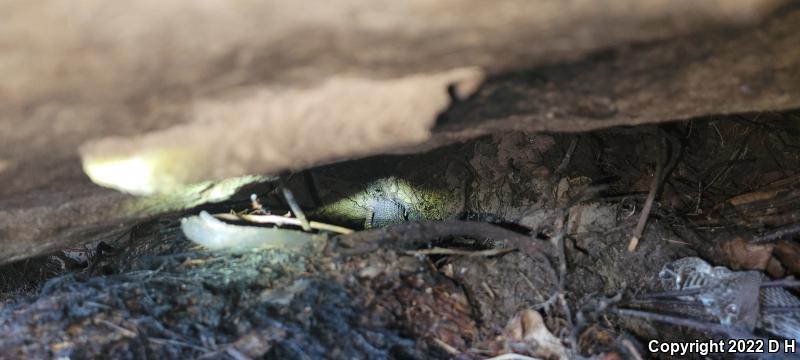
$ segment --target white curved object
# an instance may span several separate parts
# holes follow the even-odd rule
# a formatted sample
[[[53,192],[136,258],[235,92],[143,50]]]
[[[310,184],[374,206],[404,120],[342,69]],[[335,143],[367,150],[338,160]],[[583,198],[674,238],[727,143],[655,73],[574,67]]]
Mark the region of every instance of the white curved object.
[[[231,225],[217,219],[205,211],[196,216],[181,219],[181,228],[185,235],[191,240],[212,250],[222,250],[245,251],[254,249],[277,248],[292,251],[308,251],[313,247],[314,243],[320,240],[319,236],[295,230],[260,227]]]

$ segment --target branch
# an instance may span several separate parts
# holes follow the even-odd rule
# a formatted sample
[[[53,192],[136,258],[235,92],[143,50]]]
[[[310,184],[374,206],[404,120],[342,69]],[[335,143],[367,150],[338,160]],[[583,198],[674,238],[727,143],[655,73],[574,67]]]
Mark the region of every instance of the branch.
[[[451,220],[453,221],[431,221],[399,224],[377,229],[367,230],[350,234],[340,235],[335,238],[340,243],[352,245],[363,244],[367,245],[347,250],[339,250],[342,254],[347,256],[356,255],[376,250],[382,245],[389,244],[393,247],[399,247],[412,248],[441,238],[459,236],[480,240],[490,239],[495,247],[514,248],[527,254],[542,253],[549,256],[551,249],[547,243],[535,241],[532,237],[514,232],[488,223]]]

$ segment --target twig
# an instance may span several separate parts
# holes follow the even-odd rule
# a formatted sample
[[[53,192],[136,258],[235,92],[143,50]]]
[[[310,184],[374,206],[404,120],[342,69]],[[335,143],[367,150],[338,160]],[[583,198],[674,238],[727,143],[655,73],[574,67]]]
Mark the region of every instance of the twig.
[[[700,209],[702,202],[702,198],[704,190],[703,189],[702,185],[702,181],[698,181],[698,191],[694,214],[697,215],[701,214],[701,209]]]
[[[631,252],[635,251],[644,232],[654,201],[667,178],[676,166],[682,150],[682,146],[679,142],[668,144],[667,139],[671,135],[666,135],[662,140],[662,148],[669,160],[665,168],[663,161],[663,155],[657,158],[656,172],[650,188],[641,214],[628,246],[628,251]],[[673,148],[678,148],[675,154],[671,153]]]
[[[292,192],[286,187],[282,187],[282,191],[287,203],[297,219],[299,220],[302,227],[304,231],[308,232],[312,230],[312,229],[305,215],[297,202],[294,197]]]
[[[434,337],[433,341],[446,352],[452,355],[457,355],[461,353],[459,350],[448,344],[442,340]]]
[[[656,306],[683,306],[688,308],[692,308],[703,307],[704,305],[698,301],[686,300],[675,299],[661,298],[652,298],[648,299],[634,299],[626,301],[620,305],[629,306],[635,306],[638,308],[642,306],[646,307],[655,305]]]
[[[762,282],[761,286],[762,288],[771,287],[795,288],[800,287],[800,280],[796,280],[792,278],[788,278],[786,279],[778,280]]]
[[[401,247],[412,248],[440,238],[462,236],[478,240],[491,239],[495,247],[506,248],[515,248],[526,254],[544,253],[549,256],[551,249],[544,243],[535,241],[530,237],[488,223],[452,220],[454,221],[430,221],[415,223],[408,223],[392,225],[384,228],[367,230],[349,234],[339,235],[335,238],[340,243],[359,244],[367,244],[361,247],[345,250],[338,250],[342,255],[349,256],[363,254],[374,250],[385,244],[390,244],[394,247]]]
[[[569,164],[578,144],[579,137],[574,137],[571,141],[569,145],[568,149],[559,165],[556,169],[553,174],[557,176],[562,174],[565,171]]]
[[[516,249],[510,248],[499,248],[475,251],[435,247],[430,249],[425,249],[410,251],[405,251],[405,254],[410,255],[458,255],[471,257],[494,256],[516,251]]]
[[[250,360],[251,358],[243,354],[234,347],[230,346],[225,351],[226,354],[230,356],[236,360]]]
[[[241,214],[221,213],[219,214],[214,214],[213,216],[220,219],[236,221],[237,220],[243,220],[255,223],[266,224],[284,225],[303,226],[300,220],[296,218],[287,217],[276,215],[261,215]],[[308,224],[312,229],[337,233],[342,234],[349,234],[354,232],[352,229],[330,224],[313,221],[308,222]]]
[[[552,304],[559,300],[559,296],[556,296],[560,293],[558,291],[554,293],[548,298],[548,299],[544,301],[534,305],[532,308],[535,310],[543,310],[547,313],[550,313],[550,308],[554,305]]]
[[[711,125],[715,130],[720,138],[720,147],[723,148],[725,147],[725,140],[719,129],[716,124],[716,121],[711,122]]]
[[[84,301],[84,304],[96,307],[103,309],[111,309],[111,307],[107,305],[99,303],[92,301]]]
[[[653,179],[644,205],[636,227],[630,240],[627,250],[631,252],[635,251],[642,236],[654,202],[662,181],[663,163],[661,156],[658,156],[655,175]]]
[[[774,151],[770,144],[770,140],[765,136],[762,140],[762,144],[767,150],[770,156],[773,161],[783,174],[786,177],[790,177],[792,174],[788,171],[786,169],[781,162],[778,161],[777,156]]]
[[[100,319],[102,320],[98,320],[98,322],[103,324],[119,332],[122,336],[130,338],[134,338],[137,337],[137,333],[135,332],[115,324],[109,321]]]
[[[533,290],[536,291],[537,289],[535,285],[533,283],[528,276],[527,276],[521,271],[517,271],[518,275],[520,275],[526,282],[530,287],[532,291]]]
[[[171,344],[174,345],[193,349],[199,351],[204,352],[209,352],[209,349],[204,348],[194,345],[180,341],[171,339],[165,339],[150,337],[148,337],[148,341],[161,345]]]
[[[568,218],[569,214],[569,207],[565,207],[561,209],[554,225],[554,234],[551,241],[558,251],[559,267],[559,280],[560,284],[559,288],[563,290],[563,283],[566,272],[566,266],[565,247],[564,238],[566,233],[569,231],[565,228],[569,226]]]
[[[749,244],[760,244],[774,242],[789,236],[800,234],[800,223],[796,224],[780,227],[771,231],[766,234],[756,237],[755,237],[749,241]]]
[[[621,316],[637,317],[653,321],[657,321],[679,326],[686,326],[701,330],[724,334],[734,335],[732,334],[736,330],[728,328],[716,323],[698,321],[693,319],[638,310],[629,309],[611,308],[608,312]]]
[[[620,341],[621,345],[625,348],[634,360],[643,360],[643,359],[641,355],[636,347],[629,339],[624,339]]]
[[[749,140],[750,136],[753,132],[751,128],[744,136],[744,139],[741,146],[732,154],[729,160],[724,168],[718,173],[715,176],[710,182],[705,185],[704,190],[708,190],[712,186],[724,175],[728,173],[735,164],[740,161],[743,156],[747,153]]]
[[[496,294],[495,293],[488,284],[484,280],[481,284],[481,285],[484,290],[488,295],[493,302],[496,298]]]
[[[556,248],[559,263],[558,268],[558,274],[559,278],[557,291],[553,296],[560,304],[570,326],[574,326],[572,319],[571,311],[566,301],[564,294],[565,285],[567,270],[567,265],[565,243],[564,239],[565,234],[569,232],[569,220],[568,222],[569,211],[571,204],[569,206],[561,208],[561,212],[556,220],[555,227],[555,234],[551,240]]]
[[[708,289],[700,287],[702,288],[697,288],[678,290],[650,293],[641,295],[640,298],[641,299],[666,298],[684,296],[689,296],[696,295],[708,290]]]
[[[567,204],[560,209],[554,225],[554,234],[551,238],[551,243],[556,249],[558,260],[558,287],[556,291],[542,306],[547,307],[553,302],[557,302],[561,307],[565,318],[569,326],[573,329],[576,327],[573,318],[571,310],[565,296],[565,286],[567,271],[567,264],[565,242],[566,234],[570,233],[569,213],[572,207],[577,204],[588,199],[596,197],[606,187],[602,185],[598,186],[590,186],[586,187],[568,201]],[[578,346],[575,340],[570,338],[573,347]]]
[[[550,238],[551,244],[555,249],[558,262],[558,289],[545,301],[535,307],[548,309],[555,301],[561,306],[564,316],[568,324],[574,329],[575,325],[570,307],[565,298],[565,286],[567,270],[567,264],[565,242],[566,234],[570,233],[569,213],[572,207],[579,203],[595,197],[608,187],[605,185],[593,185],[585,187],[569,200],[566,205],[560,208],[554,224],[554,235]],[[576,342],[572,340],[572,345],[575,346]]]
[[[501,355],[490,358],[485,359],[488,360],[541,360],[540,358],[536,358],[528,356],[518,354],[514,353],[507,353],[502,355]]]
[[[800,311],[800,306],[765,306],[763,307],[762,307],[761,311],[772,314],[781,313],[795,313],[799,311]]]

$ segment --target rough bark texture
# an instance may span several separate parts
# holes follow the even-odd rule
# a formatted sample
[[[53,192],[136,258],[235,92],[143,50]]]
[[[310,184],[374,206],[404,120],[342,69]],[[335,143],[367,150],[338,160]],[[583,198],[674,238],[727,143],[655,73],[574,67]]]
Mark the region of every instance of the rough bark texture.
[[[589,130],[620,125],[632,125],[686,119],[707,115],[777,110],[800,107],[800,36],[797,31],[800,26],[800,10],[784,11],[754,29],[710,33],[703,36],[690,36],[644,45],[632,45],[600,53],[578,62],[534,68],[530,71],[495,78],[486,83],[472,101],[457,105],[436,130],[444,137],[456,138],[509,129],[568,132]]]
[[[181,1],[164,4],[150,0],[131,3],[92,1],[66,5],[56,1],[7,1],[0,8],[0,150],[0,262],[42,253],[70,243],[88,241],[107,230],[165,210],[196,205],[197,196],[165,206],[152,198],[138,215],[118,204],[139,201],[92,185],[82,173],[76,149],[88,141],[111,136],[117,140],[102,140],[102,146],[89,145],[84,154],[122,157],[188,144],[189,154],[158,174],[175,175],[183,182],[294,169],[380,152],[415,152],[508,128],[539,131],[578,131],[615,125],[665,121],[719,113],[778,110],[800,106],[800,11],[775,0],[688,1],[622,0],[561,2],[509,0],[491,2],[464,0],[392,2],[388,1],[340,0],[334,3],[308,0],[288,3],[280,1],[226,3]],[[388,141],[362,141],[363,129],[376,121],[376,112],[341,112],[334,104],[359,104],[365,92],[383,98],[377,85],[359,92],[321,91],[341,77],[392,88],[414,77],[447,81],[421,81],[402,90],[433,102],[387,101],[383,110],[388,126],[407,119],[417,126],[408,138],[393,130]],[[471,99],[458,103],[433,126],[438,111],[447,105],[448,86],[463,79],[444,76],[462,67],[478,67],[490,77]],[[259,144],[284,143],[288,137],[297,146],[241,162],[210,154],[254,153],[263,149]],[[330,137],[315,149],[326,131],[302,119],[326,119],[349,130],[336,149]],[[323,94],[311,105],[292,106],[311,94]],[[241,137],[219,137],[248,122]],[[219,104],[226,111],[209,112],[209,104]],[[253,111],[274,101],[265,114]],[[611,48],[616,49],[585,58],[588,53]],[[178,129],[195,128],[196,138]],[[140,139],[162,137],[154,144]],[[280,117],[291,108],[296,116]],[[471,85],[481,76],[466,78]],[[188,168],[200,171],[186,176]]]

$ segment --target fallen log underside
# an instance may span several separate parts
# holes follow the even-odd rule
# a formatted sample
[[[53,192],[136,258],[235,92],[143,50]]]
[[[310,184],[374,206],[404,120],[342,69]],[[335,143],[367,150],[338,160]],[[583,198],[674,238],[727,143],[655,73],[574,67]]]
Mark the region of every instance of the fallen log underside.
[[[365,5],[355,0],[333,12],[315,14],[298,29],[276,20],[272,25],[280,29],[261,42],[247,38],[246,21],[233,26],[228,20],[246,12],[260,23],[259,16],[279,18],[297,9],[278,7],[267,12],[250,9],[205,9],[177,14],[175,18],[208,25],[206,41],[220,44],[214,52],[197,44],[196,34],[188,35],[148,15],[149,4],[140,4],[118,22],[97,21],[96,37],[130,31],[101,49],[84,32],[96,30],[75,25],[34,27],[28,46],[12,48],[14,62],[4,63],[4,88],[0,131],[0,262],[7,262],[108,237],[141,219],[194,206],[209,199],[203,194],[191,193],[144,201],[94,186],[82,172],[77,150],[83,144],[84,167],[94,158],[135,159],[165,156],[171,160],[150,173],[140,166],[110,172],[122,177],[105,183],[123,188],[148,173],[159,177],[148,189],[158,192],[193,182],[249,174],[272,174],[381,153],[415,153],[501,131],[584,131],[611,126],[662,122],[721,114],[783,110],[800,107],[798,12],[795,5],[776,8],[781,2],[742,0],[717,9],[687,1],[685,8],[668,1],[671,12],[666,16],[658,10],[668,2],[614,2],[566,10],[512,11],[514,0],[506,1],[509,7],[461,6],[453,13],[446,5],[406,9],[397,13],[402,21],[415,21],[414,34],[400,39],[396,31],[406,25],[386,20],[386,29],[359,22],[335,25],[338,13]],[[11,29],[31,28],[24,5],[2,13]],[[319,41],[320,27],[338,29],[329,34],[340,42]],[[455,84],[457,104],[452,105],[446,92],[451,81]],[[437,17],[463,23],[437,29]],[[60,24],[67,15],[53,10],[51,24]],[[85,58],[65,56],[76,48],[86,48]],[[382,34],[378,40],[363,36],[362,27]],[[93,11],[84,9],[98,16],[115,13],[113,7]],[[175,45],[154,48],[154,38]],[[59,46],[51,47],[53,36],[65,37]],[[307,48],[285,49],[289,45],[316,44]],[[18,31],[5,33],[12,44]],[[530,19],[512,14],[542,14]],[[252,50],[239,46],[252,40]],[[387,102],[386,90],[396,99]],[[451,71],[469,66],[468,72]],[[367,109],[363,104],[383,104]]]
[[[782,0],[689,1],[627,0],[553,2],[521,0],[376,1],[372,0],[225,2],[192,1],[82,2],[65,6],[57,0],[12,0],[0,5],[0,284],[0,358],[298,358],[488,359],[667,358],[642,350],[649,339],[688,343],[709,337],[800,338],[796,280],[771,280],[800,275],[800,205],[800,5]],[[691,263],[695,274],[713,274],[699,290],[675,265]],[[745,280],[712,285],[715,276]]]

